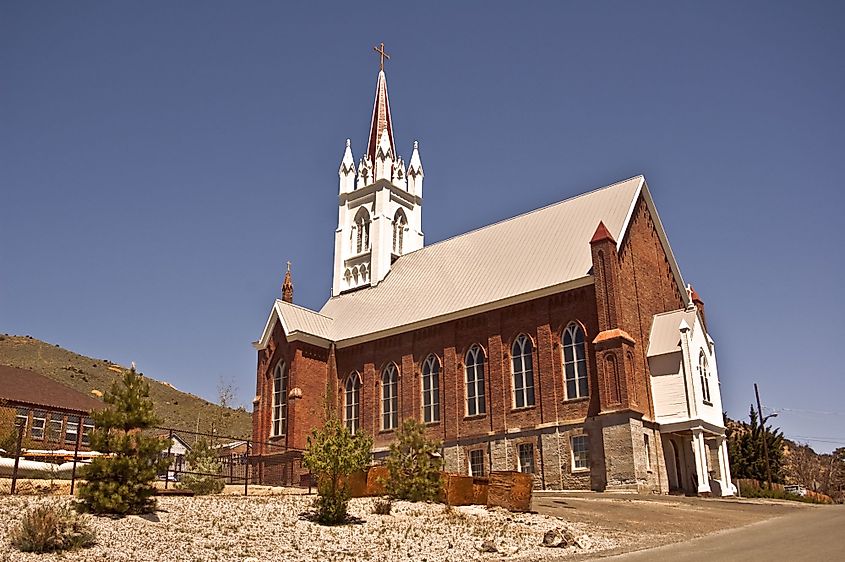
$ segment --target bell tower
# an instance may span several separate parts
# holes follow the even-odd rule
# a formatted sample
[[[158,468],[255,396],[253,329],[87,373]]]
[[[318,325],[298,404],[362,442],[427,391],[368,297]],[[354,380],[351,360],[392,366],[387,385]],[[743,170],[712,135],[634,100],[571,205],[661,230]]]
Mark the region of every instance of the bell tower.
[[[387,276],[393,262],[404,254],[422,248],[425,242],[421,226],[421,211],[423,174],[418,145],[415,140],[408,167],[396,152],[384,66],[384,60],[389,58],[382,44],[374,49],[380,56],[380,70],[378,75],[367,148],[356,168],[349,138],[339,169],[339,210],[335,244],[332,297],[346,291],[368,286],[375,286]]]

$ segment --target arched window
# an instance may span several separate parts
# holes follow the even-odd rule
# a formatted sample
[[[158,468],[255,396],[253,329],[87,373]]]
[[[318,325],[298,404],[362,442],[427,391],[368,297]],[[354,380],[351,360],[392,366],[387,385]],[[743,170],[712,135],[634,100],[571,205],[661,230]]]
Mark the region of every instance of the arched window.
[[[573,322],[569,324],[565,330],[562,338],[564,361],[564,370],[566,390],[566,399],[572,399],[586,397],[588,393],[585,341],[583,330],[579,324]]]
[[[477,345],[472,345],[466,355],[465,360],[466,388],[466,396],[467,400],[466,413],[467,416],[486,414],[485,388],[484,377],[484,357],[482,349]]]
[[[511,352],[512,360],[513,388],[513,403],[515,408],[520,408],[535,405],[533,373],[533,363],[532,354],[533,348],[531,340],[524,333],[517,337],[512,346]]]
[[[709,370],[706,355],[702,349],[699,356],[699,363],[698,368],[701,382],[703,402],[707,404],[711,404],[711,398],[709,382]]]
[[[360,398],[361,380],[360,376],[357,372],[353,372],[347,379],[345,387],[345,404],[344,421],[346,426],[353,435],[357,432],[360,427]]]
[[[435,355],[429,355],[423,364],[422,375],[422,393],[423,419],[424,423],[440,422],[439,397],[439,385],[440,363],[438,359]]]
[[[405,227],[407,224],[407,220],[404,211],[400,209],[398,209],[394,217],[393,224],[393,253],[396,254],[401,255],[403,250],[403,240]]]
[[[272,436],[280,436],[286,434],[287,426],[287,401],[288,373],[284,361],[280,361],[274,370],[273,383],[272,416]]]
[[[398,425],[398,371],[396,365],[391,363],[383,370],[381,383],[382,389],[382,430],[386,430],[395,429]]]
[[[370,216],[365,208],[361,207],[357,213],[355,219],[356,244],[355,248],[357,253],[360,253],[369,249]]]

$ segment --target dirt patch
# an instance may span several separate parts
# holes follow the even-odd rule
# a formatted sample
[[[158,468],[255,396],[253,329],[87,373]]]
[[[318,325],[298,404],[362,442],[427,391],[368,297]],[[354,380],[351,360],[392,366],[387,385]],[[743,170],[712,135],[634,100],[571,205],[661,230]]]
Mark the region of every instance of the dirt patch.
[[[532,507],[539,513],[563,517],[570,521],[584,524],[595,531],[619,541],[619,547],[600,553],[604,556],[684,541],[719,531],[742,526],[809,508],[806,504],[765,500],[715,499],[657,496],[633,496],[604,494],[586,495],[565,494],[552,496],[536,495]]]

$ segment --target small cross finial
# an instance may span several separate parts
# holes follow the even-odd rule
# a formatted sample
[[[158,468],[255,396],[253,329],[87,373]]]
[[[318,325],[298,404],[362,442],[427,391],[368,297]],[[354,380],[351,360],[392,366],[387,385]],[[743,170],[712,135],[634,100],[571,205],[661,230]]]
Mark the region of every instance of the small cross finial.
[[[291,262],[289,261],[286,262],[287,268],[287,272],[290,272],[291,264]]]
[[[383,42],[377,47],[373,47],[374,51],[380,54],[380,71],[383,71],[385,58],[389,60],[390,58],[389,54],[386,53],[384,49],[384,44]]]

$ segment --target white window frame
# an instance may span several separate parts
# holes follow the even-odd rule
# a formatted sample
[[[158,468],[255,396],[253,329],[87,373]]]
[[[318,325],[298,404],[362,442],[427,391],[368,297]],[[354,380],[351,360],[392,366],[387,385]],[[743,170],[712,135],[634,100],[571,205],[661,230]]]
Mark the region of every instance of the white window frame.
[[[423,363],[421,387],[422,397],[421,403],[423,423],[436,423],[440,421],[440,406],[439,393],[440,387],[439,383],[440,375],[440,362],[436,355],[430,354]]]
[[[393,226],[393,254],[401,255],[403,251],[403,247],[404,231],[407,224],[407,219],[403,210],[399,208],[394,215]]]
[[[87,418],[83,419],[82,428],[82,438],[81,443],[84,445],[90,445],[91,437],[91,432],[95,429],[94,422]]]
[[[381,385],[381,431],[388,431],[398,428],[399,410],[399,375],[398,368],[395,363],[390,363],[382,370]]]
[[[62,414],[55,412],[50,412],[50,419],[48,425],[49,430],[48,433],[48,442],[61,443],[63,437],[64,421],[64,417]]]
[[[28,426],[29,416],[29,411],[25,408],[16,408],[16,414],[15,423],[16,427],[20,427],[22,424],[25,428]],[[26,428],[24,431],[26,432]]]
[[[288,384],[288,370],[284,360],[280,360],[277,364],[273,372],[271,428],[271,437],[278,437],[286,435],[287,427]]]
[[[712,405],[712,399],[709,382],[710,376],[707,358],[705,352],[701,349],[699,356],[699,360],[698,369],[701,382],[702,398],[704,405]]]
[[[512,405],[514,409],[531,407],[536,404],[533,371],[533,341],[525,334],[520,334],[514,341],[511,347],[511,361],[513,390],[512,395]]]
[[[360,393],[362,385],[360,374],[356,371],[351,374],[347,379],[345,387],[344,416],[344,423],[353,436],[360,428]]]
[[[485,358],[483,350],[479,344],[473,344],[466,353],[464,369],[465,371],[465,415],[468,417],[486,415],[486,399],[485,376]]]
[[[571,465],[571,470],[573,473],[578,472],[585,472],[590,470],[590,451],[588,435],[577,435],[570,437]]]
[[[470,476],[482,477],[485,476],[486,470],[485,455],[483,449],[477,448],[469,451],[467,456],[468,464],[468,471]],[[481,459],[480,463],[476,463],[481,467],[479,473],[473,469],[473,457],[480,455]]]
[[[80,427],[81,417],[77,415],[68,415],[65,427],[64,440],[64,444],[75,445],[77,441]]]
[[[47,423],[48,412],[33,410],[30,428],[30,438],[36,440],[44,440]]]
[[[587,365],[586,335],[582,327],[576,322],[570,322],[565,329],[561,338],[562,361],[563,365],[565,400],[571,400],[584,398],[589,396],[589,387]],[[574,385],[575,395],[571,395],[569,387],[571,381]],[[580,346],[581,358],[578,357],[578,350]],[[580,336],[580,342],[578,342],[578,336]]]
[[[534,474],[536,470],[534,443],[519,443],[517,447],[518,471],[523,473]],[[526,470],[526,466],[523,462],[523,456],[530,458],[530,471]],[[523,455],[525,448],[530,448],[530,454]]]

